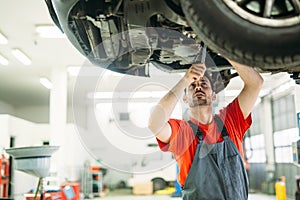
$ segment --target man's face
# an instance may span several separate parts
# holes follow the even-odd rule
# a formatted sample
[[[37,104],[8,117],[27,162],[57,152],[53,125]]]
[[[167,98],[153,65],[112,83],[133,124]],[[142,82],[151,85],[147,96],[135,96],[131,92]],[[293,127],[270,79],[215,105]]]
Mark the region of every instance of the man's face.
[[[207,77],[203,76],[200,80],[197,80],[190,84],[188,88],[187,89],[187,95],[186,93],[188,104],[189,102],[190,107],[195,107],[201,105],[199,106],[209,105],[211,104],[215,97],[214,95],[215,95],[211,88],[211,86],[210,82]]]

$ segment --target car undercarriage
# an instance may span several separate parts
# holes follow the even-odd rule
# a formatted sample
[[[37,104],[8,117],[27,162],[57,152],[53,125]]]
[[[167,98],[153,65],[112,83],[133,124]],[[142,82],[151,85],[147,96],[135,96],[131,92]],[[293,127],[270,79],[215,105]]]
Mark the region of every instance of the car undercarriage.
[[[64,32],[75,47],[95,65],[120,73],[141,76],[149,76],[149,63],[164,71],[173,72],[181,72],[187,69],[195,60],[203,44],[208,45],[207,58],[205,63],[215,80],[215,86],[218,91],[222,90],[236,74],[231,72],[231,66],[225,57],[257,68],[261,72],[288,72],[295,81],[300,85],[300,0],[276,0],[272,1],[244,0],[233,1],[229,0],[162,0],[88,0],[84,1],[78,0],[63,1],[59,0],[46,0],[50,15],[57,26]]]

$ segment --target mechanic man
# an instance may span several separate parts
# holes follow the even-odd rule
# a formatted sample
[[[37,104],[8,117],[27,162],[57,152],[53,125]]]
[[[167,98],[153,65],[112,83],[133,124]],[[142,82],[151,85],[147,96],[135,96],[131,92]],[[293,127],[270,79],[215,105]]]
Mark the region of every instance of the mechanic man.
[[[228,105],[224,108],[220,110],[218,115],[213,113],[213,103],[216,99],[216,95],[212,87],[212,83],[204,64],[193,64],[187,71],[184,76],[159,102],[154,109],[149,120],[149,128],[154,134],[162,151],[168,151],[172,152],[177,162],[180,169],[178,180],[183,189],[183,200],[244,200],[248,199],[248,180],[243,161],[243,151],[242,143],[245,132],[250,126],[252,122],[251,113],[256,101],[263,83],[263,80],[259,73],[252,68],[232,61],[229,61],[235,69],[245,84],[239,95]],[[169,118],[177,103],[182,96],[184,102],[188,104],[191,112],[189,121],[174,119]]]

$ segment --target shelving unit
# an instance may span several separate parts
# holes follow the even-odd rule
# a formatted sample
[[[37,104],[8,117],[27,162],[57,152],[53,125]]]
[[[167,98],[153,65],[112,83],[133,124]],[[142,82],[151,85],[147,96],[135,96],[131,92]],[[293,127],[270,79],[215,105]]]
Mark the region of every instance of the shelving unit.
[[[101,193],[103,188],[103,175],[101,170],[100,172],[100,167],[91,167],[92,182],[92,186],[93,196],[100,196]]]
[[[10,174],[9,169],[9,159],[8,159],[2,154],[0,158],[1,173],[0,180],[0,194],[2,198],[8,197],[8,190]]]
[[[91,199],[95,197],[100,197],[103,187],[103,174],[99,166],[90,166],[89,163],[85,163],[84,168],[84,170],[82,180],[82,191],[84,195],[85,198]]]

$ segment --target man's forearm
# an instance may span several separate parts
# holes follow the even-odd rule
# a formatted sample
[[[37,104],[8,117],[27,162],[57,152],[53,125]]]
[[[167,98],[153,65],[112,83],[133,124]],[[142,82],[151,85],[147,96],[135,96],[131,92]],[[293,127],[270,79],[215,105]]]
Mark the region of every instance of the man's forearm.
[[[238,99],[241,110],[243,114],[244,118],[248,117],[255,105],[257,99],[259,95],[260,90],[263,84],[263,79],[260,75],[254,68],[246,66],[247,65],[240,64],[233,61],[229,61],[233,66],[236,70],[240,77],[243,81],[244,82],[244,86],[241,92],[238,96]]]
[[[254,88],[255,87],[260,88],[263,82],[263,80],[261,76],[256,70],[251,67],[241,64],[231,60],[229,60],[229,61],[235,69],[246,86],[248,86],[248,85]]]
[[[185,88],[186,88],[187,84],[185,80],[186,79],[181,79],[167,94],[163,97],[155,107],[151,114],[149,121],[149,127],[153,133],[158,134],[168,121],[175,107],[179,100],[182,96]]]

